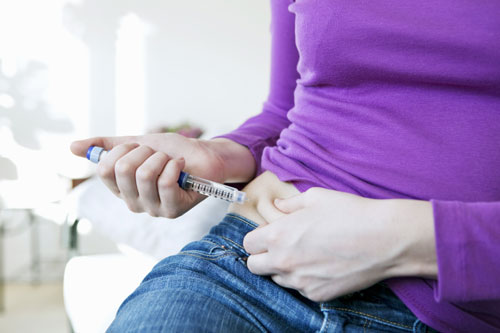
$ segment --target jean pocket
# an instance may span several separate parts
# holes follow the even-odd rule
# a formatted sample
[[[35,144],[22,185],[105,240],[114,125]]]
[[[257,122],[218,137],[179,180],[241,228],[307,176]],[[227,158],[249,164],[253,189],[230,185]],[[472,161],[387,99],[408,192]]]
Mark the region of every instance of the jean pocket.
[[[348,308],[327,307],[329,308],[322,307],[322,311],[324,316],[324,321],[320,332],[339,332],[337,331],[349,332],[413,332],[415,328],[411,324],[398,321],[396,318],[384,317],[370,312],[366,312]]]
[[[202,239],[202,240],[190,243],[181,250],[179,254],[182,255],[188,255],[197,257],[205,259],[214,260],[225,256],[232,255],[236,256],[236,253],[226,246],[207,239]]]
[[[355,332],[359,331],[368,332],[420,332],[417,325],[419,321],[406,307],[403,303],[389,302],[384,297],[379,298],[372,295],[377,291],[384,291],[375,288],[371,288],[366,290],[343,296],[329,302],[321,303],[320,306],[324,316],[324,322],[322,332],[335,332],[339,327],[346,332]]]

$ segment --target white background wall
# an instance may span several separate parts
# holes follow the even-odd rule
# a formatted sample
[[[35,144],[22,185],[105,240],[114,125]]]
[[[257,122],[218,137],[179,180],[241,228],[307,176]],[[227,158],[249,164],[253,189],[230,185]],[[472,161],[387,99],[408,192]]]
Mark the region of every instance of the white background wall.
[[[93,135],[139,134],[157,125],[174,125],[188,121],[203,128],[209,136],[230,130],[252,115],[258,113],[267,94],[270,46],[268,0],[226,0],[74,0],[0,0],[0,207],[43,205],[47,202],[58,200],[67,190],[67,177],[84,177],[91,171],[87,162],[70,156],[69,145],[72,140]],[[23,251],[8,250],[9,261],[16,262],[15,254]]]

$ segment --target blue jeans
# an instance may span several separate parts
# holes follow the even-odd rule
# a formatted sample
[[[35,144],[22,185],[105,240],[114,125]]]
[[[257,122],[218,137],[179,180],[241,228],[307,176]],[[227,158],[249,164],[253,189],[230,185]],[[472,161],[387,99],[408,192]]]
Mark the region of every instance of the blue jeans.
[[[235,214],[228,214],[219,225],[213,227],[209,234],[199,241],[188,244],[179,254],[165,258],[155,266],[139,286],[122,304],[108,332],[315,332],[426,332],[432,330],[417,319],[383,282],[367,289],[324,303],[312,302],[293,290],[280,287],[269,278],[252,274],[246,267],[247,254],[242,245],[244,235],[256,228],[256,224],[245,218]]]

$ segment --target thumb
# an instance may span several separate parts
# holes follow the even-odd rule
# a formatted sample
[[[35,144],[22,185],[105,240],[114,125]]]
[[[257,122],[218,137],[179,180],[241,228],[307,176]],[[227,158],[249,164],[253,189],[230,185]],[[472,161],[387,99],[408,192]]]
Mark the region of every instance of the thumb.
[[[286,199],[275,199],[274,203],[277,208],[284,213],[292,213],[298,210],[303,209],[306,205],[306,201],[304,196],[304,192]]]
[[[87,153],[88,148],[91,146],[97,146],[102,147],[106,150],[110,150],[117,145],[125,143],[136,143],[138,138],[131,136],[122,136],[120,137],[97,137],[81,140],[75,141],[71,144],[70,148],[73,154],[81,157],[85,157]]]

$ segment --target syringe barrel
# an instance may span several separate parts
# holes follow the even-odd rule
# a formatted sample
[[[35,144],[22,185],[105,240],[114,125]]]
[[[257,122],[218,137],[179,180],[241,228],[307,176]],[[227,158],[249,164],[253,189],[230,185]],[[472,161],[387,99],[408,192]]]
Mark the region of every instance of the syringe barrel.
[[[184,172],[181,172],[179,179],[179,184],[183,189],[188,190],[192,190],[204,195],[210,196],[232,202],[244,203],[246,199],[246,196],[244,192],[239,191],[235,188],[215,182],[191,175]]]

